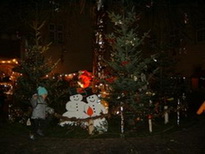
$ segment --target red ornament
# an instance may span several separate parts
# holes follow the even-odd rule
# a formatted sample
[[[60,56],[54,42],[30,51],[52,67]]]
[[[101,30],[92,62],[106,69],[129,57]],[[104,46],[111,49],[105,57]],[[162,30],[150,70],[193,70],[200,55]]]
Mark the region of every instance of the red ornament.
[[[122,61],[121,64],[123,66],[127,65],[129,62],[130,61]]]
[[[110,38],[106,40],[111,44],[114,44],[116,42],[115,39],[112,39]]]
[[[148,115],[148,119],[152,119],[152,115]]]
[[[112,83],[117,79],[115,77],[109,77],[111,78],[107,78],[106,81],[110,82],[108,83]]]

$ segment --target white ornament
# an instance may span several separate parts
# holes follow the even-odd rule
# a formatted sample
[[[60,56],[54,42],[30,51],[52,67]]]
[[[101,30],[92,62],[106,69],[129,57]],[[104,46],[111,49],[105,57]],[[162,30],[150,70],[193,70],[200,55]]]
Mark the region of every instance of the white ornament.
[[[97,5],[97,10],[99,11],[103,5],[102,4],[102,0],[98,0]]]
[[[164,106],[165,113],[164,114],[164,121],[165,119],[164,123],[167,124],[169,121],[169,116],[167,111],[168,107],[169,106]]]
[[[30,118],[28,118],[26,124],[27,126],[31,126],[31,122]]]
[[[121,113],[121,134],[123,138],[124,132],[124,118],[123,109],[124,111],[123,106],[120,107]]]
[[[180,123],[180,110],[179,112],[180,106],[180,100],[178,98],[177,107],[177,125],[181,124]]]
[[[148,119],[149,129],[150,134],[152,131],[152,119],[150,118]]]
[[[143,73],[141,73],[141,81],[143,82],[147,82],[146,77],[147,76]],[[147,84],[145,84],[142,88],[142,90],[147,90]]]

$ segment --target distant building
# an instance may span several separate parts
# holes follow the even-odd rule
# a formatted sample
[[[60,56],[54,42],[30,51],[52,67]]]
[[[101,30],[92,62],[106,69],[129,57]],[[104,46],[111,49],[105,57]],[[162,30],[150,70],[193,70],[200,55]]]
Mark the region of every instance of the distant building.
[[[93,63],[93,57],[96,21],[95,17],[95,12],[93,8],[93,3],[89,5],[87,3],[81,12],[79,8],[74,8],[79,10],[72,14],[70,14],[68,10],[58,10],[58,12],[51,13],[49,19],[47,20],[42,32],[43,36],[43,42],[47,43],[52,42],[51,48],[47,53],[47,57],[51,57],[54,62],[60,59],[60,62],[54,72],[59,74],[66,73],[72,73],[81,70],[85,70],[92,71]],[[186,30],[189,38],[181,49],[176,51],[176,52],[172,57],[177,59],[178,63],[176,67],[176,71],[182,76],[189,77],[196,76],[198,70],[205,70],[205,27],[205,20],[198,16],[194,24],[187,23],[187,27]],[[17,38],[16,34],[12,34],[2,33],[0,36],[0,55],[1,59],[6,58],[11,59],[16,58],[20,60],[24,57],[25,40],[21,39],[25,36],[21,38]],[[149,30],[150,24],[145,22],[147,30]],[[192,18],[188,11],[188,17]],[[195,9],[199,6],[193,6]],[[158,25],[161,23],[157,22],[155,23]]]

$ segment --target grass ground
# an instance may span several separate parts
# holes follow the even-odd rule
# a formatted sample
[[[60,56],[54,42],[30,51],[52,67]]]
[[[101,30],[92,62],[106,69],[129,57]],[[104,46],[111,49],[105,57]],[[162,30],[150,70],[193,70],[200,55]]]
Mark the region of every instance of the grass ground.
[[[163,118],[157,118],[153,120],[152,121],[152,133],[149,132],[148,120],[142,121],[134,125],[128,126],[125,122],[123,136],[128,137],[141,137],[155,135],[166,133],[171,133],[175,131],[178,131],[182,129],[187,128],[195,124],[196,120],[196,118],[192,117],[181,117],[180,121],[180,125],[177,125],[176,117],[173,113],[173,115],[170,115],[170,120],[168,124],[164,124],[164,122]],[[67,126],[63,127],[59,126],[57,121],[54,118],[50,123],[45,131],[46,136],[50,137],[65,138],[78,138],[76,139],[82,138],[80,139],[89,138],[120,138],[122,135],[120,121],[121,120],[118,116],[113,118],[108,119],[108,131],[102,134],[96,134],[91,136],[89,135],[87,130],[82,128],[78,126]],[[30,130],[31,130],[30,126],[16,122],[14,123],[8,122],[6,122],[1,124],[0,131],[0,136],[14,136],[24,134],[29,134]]]
[[[0,153],[5,154],[41,154],[45,153],[50,154],[148,154],[152,153],[161,154],[161,153],[166,154],[201,154],[205,153],[205,145],[204,141],[205,135],[205,116],[201,116],[193,119],[188,119],[183,121],[180,126],[176,126],[175,121],[170,121],[170,123],[165,125],[160,121],[156,121],[153,126],[153,133],[149,133],[147,126],[143,125],[139,126],[135,131],[125,131],[124,138],[120,134],[119,127],[111,127],[107,133],[101,135],[97,135],[89,136],[87,131],[83,130],[79,128],[64,128],[57,126],[51,126],[47,129],[46,136],[37,138],[37,140],[33,141],[28,138],[29,128],[24,125],[17,123],[7,123],[0,127]],[[115,132],[116,129],[119,132]]]
[[[30,154],[34,153],[69,154],[122,154],[133,154],[131,153],[140,154],[153,153],[159,154],[163,153],[164,154],[201,154],[205,153],[205,145],[204,141],[205,135],[205,115],[197,116],[193,110],[186,118],[184,115],[180,118],[180,125],[177,125],[176,117],[176,113],[170,114],[170,122],[165,125],[163,117],[156,118],[153,122],[153,132],[149,133],[148,124],[147,120],[131,125],[125,124],[123,138],[121,133],[120,118],[118,117],[113,117],[112,119],[108,119],[109,126],[107,132],[103,134],[89,135],[87,130],[76,127],[60,127],[55,119],[51,122],[45,133],[45,137],[40,137],[35,141],[29,140],[29,135],[30,127],[20,123],[12,123],[8,122],[0,123],[0,153],[5,154]],[[194,95],[190,101],[195,101],[199,104],[199,102],[201,95]]]

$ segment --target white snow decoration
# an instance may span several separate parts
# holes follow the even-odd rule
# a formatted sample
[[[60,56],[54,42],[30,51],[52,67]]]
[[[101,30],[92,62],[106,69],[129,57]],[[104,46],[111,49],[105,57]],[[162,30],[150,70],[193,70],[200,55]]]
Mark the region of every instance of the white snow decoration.
[[[65,112],[62,116],[66,117],[71,118],[81,119],[87,117],[87,114],[85,114],[84,109],[84,108],[86,104],[83,100],[82,102],[83,96],[80,94],[74,94],[76,95],[71,95],[70,98],[70,102],[69,100],[66,104],[66,108],[67,112]],[[61,122],[60,125],[63,126],[66,124],[74,125],[76,123],[72,121],[63,121],[65,122]]]
[[[66,110],[67,110],[62,116],[64,117],[80,119],[86,119],[86,118],[99,116],[102,114],[107,114],[107,109],[102,105],[100,100],[98,96],[95,94],[90,95],[86,97],[86,102],[83,101],[83,96],[80,94],[70,95],[70,102],[69,100],[66,104]],[[96,119],[92,119],[88,121],[80,122],[82,127],[88,127],[89,134],[91,134],[95,131],[99,133],[101,133],[106,132],[108,128],[108,124],[106,119],[104,118],[100,118]],[[60,126],[65,126],[66,124],[71,125],[76,125],[78,124],[74,121],[64,121],[59,123]],[[79,120],[78,123],[79,125]]]
[[[97,95],[95,94],[93,94],[88,96],[87,95],[86,100],[88,104],[86,104],[85,109],[85,113],[87,113],[87,116],[90,117],[100,116],[102,114],[107,114],[107,111],[105,107],[100,103],[99,104],[99,99]],[[102,133],[107,131],[107,120],[104,118],[97,118],[99,119],[94,119],[93,121],[93,125],[97,132]]]

